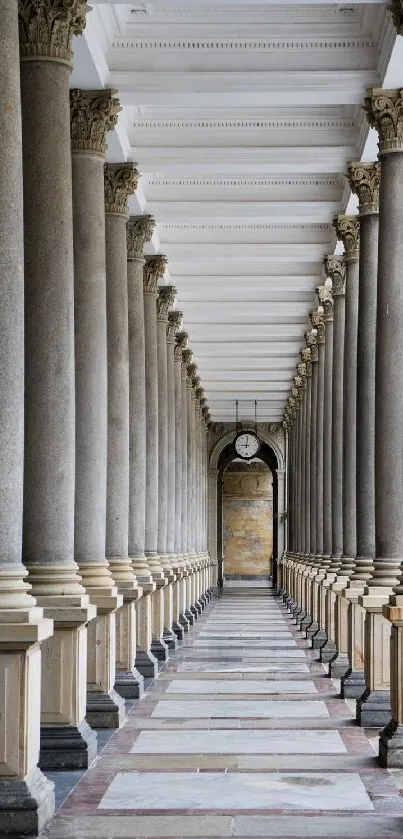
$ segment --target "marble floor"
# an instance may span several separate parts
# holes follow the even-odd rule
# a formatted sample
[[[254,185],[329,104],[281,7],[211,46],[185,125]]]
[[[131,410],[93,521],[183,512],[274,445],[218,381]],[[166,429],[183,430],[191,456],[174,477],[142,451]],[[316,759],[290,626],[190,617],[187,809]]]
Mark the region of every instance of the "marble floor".
[[[148,837],[171,839],[233,837],[283,839],[334,839],[374,837],[393,839],[403,836],[403,801],[392,774],[379,768],[373,749],[363,730],[355,725],[350,708],[339,696],[338,687],[269,587],[239,585],[227,587],[222,596],[212,601],[144,695],[131,709],[124,726],[108,740],[96,761],[76,785],[42,835],[44,839],[138,839]]]

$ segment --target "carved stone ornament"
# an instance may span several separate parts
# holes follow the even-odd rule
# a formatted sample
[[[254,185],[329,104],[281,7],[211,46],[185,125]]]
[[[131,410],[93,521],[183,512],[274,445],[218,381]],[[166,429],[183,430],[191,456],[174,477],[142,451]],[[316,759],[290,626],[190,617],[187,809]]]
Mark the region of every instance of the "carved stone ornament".
[[[311,358],[311,351],[309,347],[306,347],[300,351],[301,362],[304,363],[310,362]],[[301,374],[304,375],[304,373]]]
[[[336,255],[329,255],[324,258],[325,271],[332,281],[332,288],[331,295],[333,298],[345,294],[346,278],[346,267],[344,258]],[[325,307],[323,303],[321,299],[322,306]]]
[[[348,168],[347,178],[349,182],[352,192],[358,197],[359,203],[359,211],[360,215],[378,214],[379,210],[379,193],[381,166],[377,161],[373,163],[351,163]]]
[[[175,302],[177,291],[175,287],[171,286],[163,286],[158,289],[157,299],[156,303],[157,307],[157,320],[167,323],[169,310]]]
[[[334,218],[333,225],[336,231],[337,237],[343,243],[345,251],[344,257],[347,261],[359,259],[360,231],[360,222],[358,216],[350,216],[339,214]]]
[[[403,0],[392,0],[391,4],[388,7],[391,12],[394,25],[399,35],[403,35]]]
[[[319,343],[318,334],[319,336],[319,330],[324,324],[324,313],[318,310],[314,310],[309,313],[309,317],[311,324],[312,328],[317,330],[317,343]]]
[[[143,272],[143,287],[144,293],[152,293],[156,294],[159,280],[164,276],[165,270],[167,263],[167,258],[163,255],[154,255],[152,256],[146,256]]]
[[[136,191],[138,183],[139,175],[134,163],[114,164],[105,163],[104,168],[105,213],[113,215],[128,216],[128,198]]]
[[[181,331],[176,334],[175,338],[176,342],[175,349],[174,354],[175,352],[175,359],[183,361],[183,351],[186,349],[188,340],[188,335],[186,331]]]
[[[128,260],[132,260],[143,259],[143,252],[145,244],[151,240],[155,227],[155,221],[152,215],[145,215],[141,216],[131,216],[128,221],[127,226],[127,256]]]
[[[82,0],[19,0],[18,6],[19,20],[20,61],[39,60],[51,60],[71,65],[72,57],[71,43],[73,35],[81,35],[86,25],[86,14],[91,8]]]
[[[398,151],[403,151],[403,88],[390,90],[384,89],[372,89],[368,90],[363,106],[366,113],[369,124],[378,131],[379,139],[379,150],[381,154]]]
[[[186,371],[188,371],[188,368],[192,361],[193,356],[193,352],[189,348],[185,348],[182,352],[182,355],[183,361],[186,367]]]
[[[333,318],[333,309],[334,303],[331,286],[331,281],[329,286],[326,285],[320,286],[317,289],[318,300],[320,305],[324,311],[322,316],[325,322],[330,322]]]
[[[182,323],[183,317],[183,313],[180,311],[175,310],[168,313],[167,336],[167,343],[174,343],[176,338],[176,333],[180,330]]]
[[[106,135],[116,125],[121,107],[115,90],[111,89],[99,90],[92,90],[72,89],[70,93],[71,143],[72,151],[84,151],[94,153],[103,156],[106,151]]]
[[[311,362],[315,364],[318,360],[318,337],[317,332],[315,327],[306,333],[305,338],[308,347],[309,347],[311,354]]]

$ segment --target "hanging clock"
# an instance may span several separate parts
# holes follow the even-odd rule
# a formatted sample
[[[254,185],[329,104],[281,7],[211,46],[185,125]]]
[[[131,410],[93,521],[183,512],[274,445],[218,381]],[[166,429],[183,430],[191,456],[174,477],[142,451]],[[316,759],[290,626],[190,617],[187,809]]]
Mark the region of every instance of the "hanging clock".
[[[245,460],[249,460],[256,456],[260,448],[260,441],[255,433],[248,431],[242,431],[235,436],[234,445],[235,450],[238,456]]]

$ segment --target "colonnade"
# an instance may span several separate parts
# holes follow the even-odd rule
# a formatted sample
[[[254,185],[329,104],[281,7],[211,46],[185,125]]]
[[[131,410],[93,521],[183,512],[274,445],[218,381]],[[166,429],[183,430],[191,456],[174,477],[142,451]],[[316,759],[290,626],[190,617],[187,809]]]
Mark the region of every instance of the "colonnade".
[[[390,767],[403,766],[403,684],[401,678],[403,659],[403,503],[402,442],[403,393],[402,371],[403,343],[403,299],[401,295],[403,198],[403,90],[370,89],[363,104],[370,124],[379,135],[379,160],[372,163],[351,163],[346,175],[359,204],[358,216],[338,215],[334,221],[337,238],[344,244],[344,254],[324,256],[325,282],[317,288],[318,308],[310,313],[310,327],[284,415],[284,425],[288,438],[288,548],[282,563],[281,593],[323,662],[329,662],[330,674],[341,678],[342,696],[357,698],[357,724],[381,728],[379,753],[381,763]]]
[[[0,720],[0,833],[35,834],[54,812],[54,787],[41,770],[85,768],[96,754],[96,728],[120,726],[125,714],[125,699],[139,697],[145,677],[152,677],[206,605],[215,582],[208,552],[206,514],[208,409],[178,311],[172,310],[176,289],[161,285],[167,260],[161,255],[143,256],[155,226],[151,216],[129,217],[128,200],[137,188],[139,175],[133,163],[104,163],[108,134],[119,120],[120,104],[113,90],[68,90],[72,64],[71,37],[83,32],[87,8],[83,0],[35,2],[31,0],[0,0],[0,111],[2,115],[0,173],[0,264],[3,287],[0,336]]]

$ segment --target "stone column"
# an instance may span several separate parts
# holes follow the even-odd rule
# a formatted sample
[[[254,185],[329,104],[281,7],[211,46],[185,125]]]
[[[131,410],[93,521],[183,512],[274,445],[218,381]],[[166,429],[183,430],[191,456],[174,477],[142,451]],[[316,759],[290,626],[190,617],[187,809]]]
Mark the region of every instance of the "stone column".
[[[158,554],[158,532],[159,514],[158,510],[159,492],[158,476],[159,458],[159,422],[158,399],[158,361],[157,338],[157,313],[156,306],[158,281],[165,273],[166,257],[159,255],[147,257],[144,268],[144,304],[145,352],[146,434],[146,498],[145,521],[145,552],[152,575],[157,587],[152,597],[152,643],[151,650],[158,660],[165,660],[168,656],[168,648],[162,639],[164,627],[164,589],[166,581]]]
[[[304,401],[303,434],[302,442],[303,452],[303,457],[302,494],[304,499],[303,522],[303,536],[302,555],[300,558],[300,569],[299,573],[300,581],[300,596],[299,600],[300,606],[296,613],[297,622],[301,627],[301,622],[307,618],[307,576],[309,572],[310,562],[309,558],[310,550],[310,453],[311,425],[311,403],[312,381],[311,350],[307,347],[300,351],[300,355],[304,368],[306,387]]]
[[[37,701],[41,682],[41,656],[40,643],[52,635],[52,621],[43,617],[43,610],[36,606],[26,581],[27,571],[21,561],[21,545],[23,505],[24,425],[24,241],[21,116],[18,22],[18,0],[0,0],[0,113],[2,117],[0,124],[0,271],[3,302],[0,315],[0,639],[0,680],[1,686],[0,715],[3,722],[0,735],[1,762],[0,777],[0,833],[4,836],[13,831],[15,835],[26,831],[36,835],[54,813],[53,784],[45,778],[37,765],[39,757],[40,708]]]
[[[326,270],[332,280],[332,296],[334,301],[333,316],[333,363],[332,386],[332,416],[331,437],[332,455],[331,478],[332,534],[332,552],[329,570],[322,584],[327,589],[326,596],[326,624],[327,642],[321,649],[321,661],[330,662],[337,652],[335,641],[336,632],[335,627],[336,594],[332,591],[332,585],[336,579],[336,574],[341,565],[341,560],[343,549],[343,433],[343,376],[344,354],[346,265],[342,257],[332,255],[326,257]]]
[[[312,623],[312,603],[313,581],[317,571],[316,550],[316,486],[317,482],[316,463],[317,384],[318,377],[317,364],[318,360],[317,337],[317,330],[313,328],[304,336],[310,351],[310,361],[312,372],[310,390],[310,415],[309,458],[310,501],[309,512],[309,563],[306,572],[306,615],[301,622],[301,629],[306,631]]]
[[[323,312],[315,310],[310,313],[311,328],[310,337],[313,368],[311,438],[311,551],[312,555],[311,562],[309,602],[309,612],[312,620],[306,624],[306,634],[309,639],[319,630],[318,615],[318,588],[316,580],[320,566],[323,553],[323,395],[324,373],[324,335]]]
[[[128,276],[126,252],[126,224],[128,216],[128,197],[137,189],[138,173],[132,163],[122,164],[106,164],[104,172],[105,192],[106,281],[108,385],[108,440],[106,530],[106,554],[118,591],[123,597],[123,607],[116,613],[116,670],[115,689],[123,698],[134,699],[141,695],[143,688],[143,678],[135,668],[136,650],[136,610],[135,601],[141,597],[142,591],[137,582],[128,551],[129,499],[129,350],[128,327]]]
[[[192,358],[193,354],[190,349],[184,349],[183,354],[185,362],[187,375],[184,408],[187,414],[186,429],[186,449],[187,453],[186,458],[187,478],[186,487],[187,489],[185,501],[187,509],[186,519],[187,523],[185,538],[186,538],[186,551],[189,573],[187,580],[187,607],[185,615],[191,623],[192,616],[194,621],[198,616],[198,613],[194,605],[194,569],[195,555],[193,535],[194,533],[194,511],[193,507],[194,495],[194,484],[193,477],[194,455],[193,449],[194,439],[194,426],[195,420],[194,403],[193,380],[196,370],[196,365],[192,365]]]
[[[136,625],[136,637],[137,649],[135,663],[137,670],[145,677],[153,678],[158,672],[158,662],[151,652],[152,630],[151,596],[156,588],[145,555],[146,442],[145,379],[145,351],[143,277],[144,261],[143,252],[145,244],[150,241],[155,225],[154,219],[150,216],[129,217],[126,230],[128,287],[129,384],[129,509],[128,550],[134,571],[144,593],[137,606]]]
[[[327,642],[326,621],[326,611],[327,573],[331,561],[332,539],[332,483],[331,479],[332,467],[332,441],[331,437],[332,419],[332,389],[333,367],[333,311],[332,280],[328,276],[324,285],[318,288],[318,294],[321,312],[323,309],[324,329],[323,394],[322,425],[323,447],[323,504],[322,508],[323,526],[323,551],[317,576],[315,578],[315,593],[317,590],[318,606],[318,617],[319,629],[312,637],[312,645],[314,649],[320,649]],[[320,401],[318,396],[318,406]]]
[[[169,648],[175,649],[177,645],[177,640],[172,630],[173,616],[173,589],[172,585],[176,578],[170,560],[170,551],[168,547],[168,459],[169,455],[168,442],[168,365],[167,342],[168,313],[175,300],[177,290],[171,286],[164,286],[158,289],[157,304],[157,346],[158,368],[158,537],[157,548],[160,561],[168,585],[164,588],[164,611],[163,640]]]
[[[338,239],[342,241],[345,249],[344,259],[346,268],[344,360],[343,379],[343,490],[342,496],[343,504],[343,555],[332,590],[336,595],[335,618],[335,642],[338,656],[331,662],[330,671],[332,676],[342,678],[349,669],[348,646],[348,604],[342,593],[354,570],[356,551],[356,457],[357,419],[357,335],[358,313],[360,223],[358,217],[352,216],[338,215],[334,222]]]
[[[75,90],[70,90],[73,192],[75,348],[76,406],[75,554],[85,586],[98,610],[97,618],[90,624],[88,634],[88,667],[87,720],[96,727],[118,727],[124,718],[124,702],[114,689],[116,663],[115,612],[122,605],[123,599],[114,583],[105,554],[107,471],[107,367],[104,163],[107,134],[116,124],[120,106],[112,91]]]
[[[188,337],[186,331],[178,334],[177,338],[178,350],[181,354],[181,405],[182,435],[181,498],[181,548],[182,558],[186,570],[185,575],[183,591],[183,601],[180,616],[180,622],[184,627],[185,631],[188,631],[190,625],[194,624],[194,615],[189,611],[190,601],[190,587],[191,583],[189,579],[191,571],[191,565],[188,555],[188,532],[187,528],[188,516],[188,464],[187,437],[187,345]]]
[[[369,689],[375,692],[374,698],[379,708],[384,696],[385,712],[388,707],[390,682],[391,713],[380,738],[380,759],[383,765],[402,767],[403,761],[402,710],[402,650],[401,639],[403,612],[402,562],[403,558],[403,517],[402,436],[401,430],[403,403],[402,373],[403,329],[403,303],[401,291],[401,271],[403,252],[401,233],[403,217],[402,188],[403,178],[403,90],[376,90],[368,91],[365,106],[370,125],[378,130],[381,173],[379,196],[379,233],[376,344],[375,419],[375,540],[376,550],[373,575],[359,600],[362,605],[373,613],[374,672],[370,676],[371,684],[364,694],[367,707],[372,695],[365,697]],[[379,620],[379,606],[384,618],[391,622],[390,657],[388,653],[388,630]],[[366,619],[366,644],[368,636]]]
[[[85,721],[86,622],[96,615],[83,588],[74,557],[74,515],[75,445],[73,236],[71,204],[72,194],[70,136],[69,83],[71,68],[71,38],[85,27],[85,5],[75,1],[67,10],[58,2],[35,3],[26,1],[19,4],[23,153],[25,292],[25,419],[23,557],[38,605],[44,608],[44,615],[54,620],[55,634],[42,645],[41,736],[40,764],[42,768],[76,768],[86,766],[96,754],[96,737]],[[66,682],[65,671],[77,673],[77,679]],[[7,108],[7,122],[11,117]]]
[[[364,621],[366,612],[358,602],[359,595],[363,595],[366,583],[372,575],[375,552],[375,363],[377,290],[380,163],[354,163],[349,166],[348,177],[352,191],[359,197],[360,232],[359,295],[357,337],[357,413],[356,466],[357,552],[354,570],[343,593],[348,603],[348,645],[349,669],[342,681],[342,696],[358,698],[363,694],[366,685],[365,674],[374,671],[370,661],[365,667]],[[370,644],[368,652],[373,648]]]
[[[167,347],[168,355],[168,375],[169,409],[168,419],[171,453],[168,466],[169,472],[169,509],[168,516],[172,521],[172,529],[169,533],[170,545],[172,544],[172,566],[177,578],[173,586],[173,618],[172,629],[179,641],[183,639],[184,629],[180,622],[183,601],[184,577],[186,566],[182,559],[181,546],[181,502],[182,452],[182,417],[181,394],[181,365],[182,353],[176,341],[177,334],[181,327],[183,314],[177,311],[171,311],[168,317]]]

